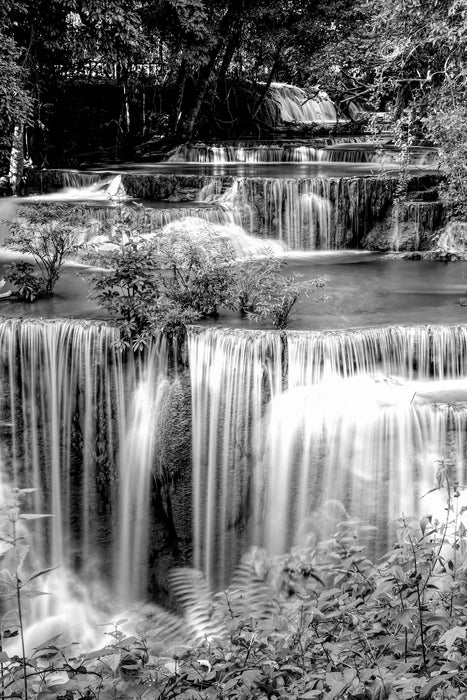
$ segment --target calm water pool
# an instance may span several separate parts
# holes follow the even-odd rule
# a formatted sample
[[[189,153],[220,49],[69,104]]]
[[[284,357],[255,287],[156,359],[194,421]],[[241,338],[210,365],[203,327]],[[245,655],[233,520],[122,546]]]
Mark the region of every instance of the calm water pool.
[[[287,259],[287,270],[302,274],[304,279],[327,275],[330,281],[318,296],[325,296],[324,302],[305,298],[298,303],[289,328],[303,330],[320,330],[400,324],[404,325],[443,323],[448,324],[467,323],[467,307],[459,304],[467,289],[467,262],[445,263],[424,261],[388,260],[377,254],[353,251],[339,251],[296,255]],[[106,316],[88,296],[90,272],[87,268],[68,266],[58,284],[56,297],[27,304],[0,299],[0,315],[9,317],[86,318],[102,318]],[[240,319],[236,314],[224,314],[219,324],[257,328],[264,327],[251,320]],[[0,275],[6,263],[4,257],[0,262]]]

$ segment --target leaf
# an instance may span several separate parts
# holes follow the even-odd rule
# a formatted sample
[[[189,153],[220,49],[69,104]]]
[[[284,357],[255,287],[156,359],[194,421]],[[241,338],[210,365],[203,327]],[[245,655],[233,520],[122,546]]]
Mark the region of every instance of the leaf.
[[[55,671],[51,673],[46,675],[46,681],[49,686],[61,685],[67,682],[69,679],[68,673],[63,670],[61,671]]]
[[[397,615],[396,619],[399,624],[408,629],[412,627],[412,618],[416,611],[414,608],[409,608],[402,611]]]
[[[465,627],[460,627],[456,626],[446,631],[438,640],[438,644],[445,644],[447,651],[451,650],[457,639],[466,639],[466,631],[467,631]]]
[[[441,675],[433,678],[429,681],[421,688],[419,696],[419,700],[424,700],[430,697],[433,690],[443,683],[456,675],[455,671],[450,673]]]
[[[40,576],[55,570],[59,567],[51,567],[46,569],[37,571],[30,575],[26,580],[22,582],[21,586],[24,586],[33,580]]]
[[[20,514],[19,519],[27,520],[30,521],[40,519],[53,517],[53,515],[49,514]]]
[[[5,651],[0,651],[0,663],[6,663],[10,661],[10,657],[8,655]]]

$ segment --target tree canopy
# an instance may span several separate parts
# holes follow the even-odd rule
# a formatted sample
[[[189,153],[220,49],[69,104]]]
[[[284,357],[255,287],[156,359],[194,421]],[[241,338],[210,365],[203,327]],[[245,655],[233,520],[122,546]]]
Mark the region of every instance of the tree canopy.
[[[36,141],[38,129],[44,131],[64,92],[72,86],[114,86],[115,112],[95,116],[103,124],[113,124],[116,147],[155,135],[187,140],[197,135],[241,135],[243,126],[261,120],[261,107],[271,81],[278,80],[299,85],[311,91],[326,90],[340,106],[390,111],[399,129],[411,138],[428,138],[440,145],[445,156],[462,151],[463,135],[460,126],[465,119],[467,9],[464,0],[384,0],[377,5],[367,0],[288,0],[280,4],[272,0],[37,0],[14,0],[0,11],[0,131],[8,139],[16,123],[29,118],[35,122]]]

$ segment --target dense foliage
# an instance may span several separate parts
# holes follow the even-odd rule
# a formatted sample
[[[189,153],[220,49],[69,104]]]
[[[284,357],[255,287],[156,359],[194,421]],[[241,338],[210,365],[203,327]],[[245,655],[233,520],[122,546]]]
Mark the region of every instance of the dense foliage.
[[[216,319],[222,310],[231,310],[263,319],[279,330],[286,327],[293,309],[301,294],[309,294],[325,286],[325,278],[303,282],[294,275],[284,275],[285,261],[272,257],[238,259],[229,243],[213,233],[209,225],[193,239],[183,230],[169,233],[153,232],[148,235],[134,232],[131,236],[118,237],[116,225],[115,247],[106,253],[99,252],[97,260],[108,269],[95,272],[92,295],[111,317],[116,319],[121,330],[122,344],[140,350],[158,329],[163,328],[171,333],[182,331],[184,324],[211,317]]]
[[[32,206],[24,207],[18,220],[9,224],[10,231],[4,246],[34,260],[35,266],[26,259],[16,262],[8,266],[5,278],[13,287],[15,295],[22,301],[33,301],[38,297],[50,297],[54,295],[54,290],[67,259],[72,258],[85,247],[85,231],[89,226],[89,217],[81,210],[57,204],[37,204]]]
[[[37,697],[46,700],[81,698],[105,700],[113,698],[164,700],[256,699],[319,700],[434,700],[467,698],[467,669],[464,652],[467,637],[466,532],[454,464],[446,460],[439,462],[436,488],[446,495],[445,519],[439,523],[431,514],[419,519],[403,517],[397,522],[397,541],[376,565],[368,558],[367,547],[377,528],[350,519],[333,525],[327,540],[296,549],[282,557],[270,559],[260,550],[251,550],[243,559],[226,591],[213,595],[200,572],[180,567],[170,574],[173,590],[184,618],[148,605],[128,618],[105,625],[108,643],[97,651],[77,653],[72,657],[60,635],[42,641],[31,654],[25,653],[22,618],[25,598],[37,595],[35,584],[47,571],[27,572],[27,551],[18,524],[40,516],[22,514],[20,507],[25,493],[15,490],[3,507],[0,520],[5,548],[13,554],[9,568],[1,572],[1,599],[17,603],[2,620],[2,641],[19,634],[21,656],[0,652],[2,693],[4,697]],[[316,515],[318,528],[329,515],[325,509]]]

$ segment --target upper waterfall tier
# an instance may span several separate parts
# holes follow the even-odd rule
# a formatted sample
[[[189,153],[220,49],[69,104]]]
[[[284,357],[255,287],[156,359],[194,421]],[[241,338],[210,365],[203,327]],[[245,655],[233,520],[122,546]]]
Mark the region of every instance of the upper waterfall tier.
[[[324,140],[310,143],[284,143],[252,144],[248,142],[229,143],[214,145],[199,143],[180,145],[169,158],[169,162],[213,163],[217,164],[230,163],[246,163],[325,162],[398,164],[403,157],[399,149],[389,144],[364,141],[355,137],[354,141],[350,140],[334,143],[325,143]],[[436,162],[438,155],[436,148],[411,147],[408,156],[408,162],[414,165],[428,165]]]
[[[210,167],[211,174],[183,174],[182,166],[168,164],[166,170],[161,166],[161,172],[121,172],[121,183],[127,196],[133,199],[175,202],[192,202],[194,216],[216,223],[227,220],[243,226],[249,234],[279,240],[294,250],[325,250],[367,247],[379,249],[399,249],[412,250],[426,247],[429,236],[443,221],[443,211],[437,202],[420,202],[416,208],[409,203],[401,205],[397,211],[391,207],[398,180],[394,177],[368,173],[360,167],[348,166],[352,176],[334,176],[326,165],[325,174],[310,165],[301,164],[297,172],[287,169],[277,174],[273,166],[252,166],[252,175],[215,174],[215,166]],[[408,192],[431,189],[438,180],[435,175],[414,170],[408,178]],[[63,175],[60,171],[46,171],[36,175],[42,190],[47,192],[56,188]],[[184,208],[178,211],[164,214],[166,221],[186,217],[190,213]],[[199,202],[212,205],[210,211],[199,212]],[[377,221],[382,223],[375,236],[370,234]],[[265,169],[266,177],[255,174]],[[152,218],[157,226],[157,215],[153,213]]]
[[[338,120],[337,110],[334,104],[326,93],[321,92],[315,96],[311,97],[301,88],[296,86],[278,82],[274,82],[270,84],[268,98],[278,106],[281,120],[285,122],[308,124],[335,125]]]

